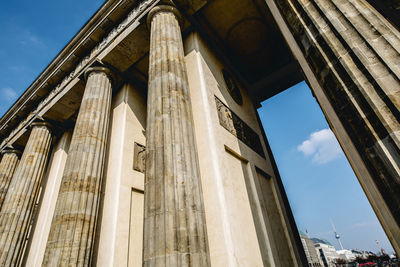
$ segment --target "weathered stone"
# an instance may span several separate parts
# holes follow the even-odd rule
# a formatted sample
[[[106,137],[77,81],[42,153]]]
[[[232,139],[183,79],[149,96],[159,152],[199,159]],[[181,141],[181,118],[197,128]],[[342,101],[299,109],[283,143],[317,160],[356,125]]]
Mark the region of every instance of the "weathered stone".
[[[145,156],[146,150],[145,146],[139,144],[135,142],[134,147],[134,159],[133,166],[134,170],[144,173],[145,171]]]
[[[205,218],[196,147],[192,114],[180,27],[178,22],[180,18],[176,9],[171,6],[157,6],[150,13],[148,18],[151,28],[148,104],[147,108],[148,114],[146,135],[147,139],[146,152],[147,153],[145,191],[144,240],[144,259],[143,266],[210,266],[209,260]]]
[[[0,211],[9,187],[12,178],[18,164],[19,160],[18,156],[20,152],[16,150],[7,150],[2,154],[4,154],[0,164]]]
[[[86,73],[87,82],[79,113],[73,134],[65,168],[51,228],[47,244],[43,266],[90,266],[92,258],[94,239],[100,194],[100,189],[103,173],[111,102],[112,88],[110,71],[102,66],[89,69]]]
[[[380,14],[368,5],[367,0],[299,0],[293,1],[277,0],[267,1],[272,8],[276,4],[285,19],[291,35],[295,40],[307,63],[306,67],[311,69],[313,77],[309,73],[308,78],[317,80],[318,86],[311,86],[330,122],[339,120],[340,124],[334,122],[333,129],[347,154],[360,182],[363,187],[395,250],[399,253],[400,247],[400,141],[399,133],[400,129],[400,48],[400,33]],[[344,133],[339,135],[337,129],[342,128]],[[329,104],[322,98],[324,94]],[[327,110],[333,108],[332,112]],[[349,142],[344,140],[350,138]]]
[[[144,135],[146,120],[146,104],[145,93],[127,83],[113,96],[112,113],[110,124],[109,151],[107,156],[106,171],[104,178],[104,199],[102,199],[101,220],[99,226],[98,249],[96,249],[95,262],[96,267],[122,266],[137,267],[142,267],[143,220],[144,184],[144,173],[136,171],[131,167],[134,160],[135,150],[134,143],[145,144],[146,140]]]
[[[27,239],[35,208],[39,195],[42,179],[44,175],[52,137],[47,124],[42,122],[32,123],[32,131],[24,151],[20,162],[13,177],[10,185],[0,213],[0,266],[15,266],[19,264],[22,258],[25,243]]]
[[[260,155],[261,157],[266,158],[261,144],[259,135],[250,127],[237,115],[219,99],[215,97],[216,106],[218,111],[218,116],[221,127],[222,126],[228,131],[239,139]]]
[[[29,240],[29,246],[27,246],[26,257],[24,257],[24,266],[42,266],[43,257],[46,247],[46,242],[50,231],[52,215],[54,214],[57,198],[66,161],[68,149],[72,135],[72,130],[68,129],[62,134],[54,144],[48,166],[46,175],[43,179],[42,188],[44,188],[41,195],[40,209],[38,211],[35,221],[35,227]]]

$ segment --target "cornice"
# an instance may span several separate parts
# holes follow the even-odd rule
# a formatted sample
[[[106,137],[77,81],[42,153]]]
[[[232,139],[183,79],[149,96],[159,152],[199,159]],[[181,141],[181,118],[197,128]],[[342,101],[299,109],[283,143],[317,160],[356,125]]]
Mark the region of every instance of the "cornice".
[[[69,83],[74,79],[79,77],[84,71],[88,67],[95,61],[97,56],[123,31],[134,22],[143,16],[149,9],[157,4],[160,0],[144,0],[126,16],[127,17],[93,48],[87,57],[82,59],[70,73],[56,86],[22,122],[10,133],[8,137],[3,140],[0,146],[0,152],[15,137],[18,132],[26,128],[39,114],[41,110],[66,88]],[[6,126],[8,122],[32,97],[46,82],[55,72],[60,64],[66,60],[88,37],[107,17],[118,5],[127,1],[121,0],[110,0],[105,3],[68,44],[33,83],[0,120],[0,129]]]
[[[109,0],[104,3],[100,8],[88,21],[49,64],[36,79],[28,88],[17,100],[3,116],[0,120],[0,129],[6,126],[7,123],[42,86],[48,81],[61,64],[65,62],[87,38],[89,38],[91,31],[92,33],[97,26],[124,0]]]

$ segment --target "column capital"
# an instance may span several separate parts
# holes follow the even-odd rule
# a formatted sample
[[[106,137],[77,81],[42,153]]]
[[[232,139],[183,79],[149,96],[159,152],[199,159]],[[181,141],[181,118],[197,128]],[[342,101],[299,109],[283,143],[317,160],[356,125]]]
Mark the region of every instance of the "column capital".
[[[0,155],[9,154],[17,154],[15,155],[20,156],[22,154],[21,151],[18,150],[13,148],[6,148],[6,149],[0,152],[2,154]]]
[[[84,76],[85,82],[88,79],[90,74],[95,72],[100,73],[98,72],[103,73],[107,75],[111,81],[112,84],[116,82],[116,77],[113,71],[109,68],[105,66],[101,66],[102,65],[98,66],[94,66],[90,67],[85,71]]]
[[[31,129],[35,127],[44,127],[42,126],[49,128],[47,129],[52,130],[53,126],[52,124],[46,121],[38,120],[36,121],[35,121],[29,125],[30,130]]]
[[[147,16],[147,24],[149,27],[150,28],[153,17],[157,14],[161,12],[168,12],[173,13],[181,26],[183,26],[184,20],[181,14],[177,8],[174,5],[172,1],[161,1],[161,4],[154,7],[150,10]]]

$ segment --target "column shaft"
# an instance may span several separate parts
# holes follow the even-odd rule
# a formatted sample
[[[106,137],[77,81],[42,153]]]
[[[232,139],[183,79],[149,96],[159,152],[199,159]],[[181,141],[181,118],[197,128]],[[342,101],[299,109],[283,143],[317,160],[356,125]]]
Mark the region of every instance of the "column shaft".
[[[49,162],[47,175],[44,179],[43,184],[44,191],[41,200],[40,209],[38,212],[35,224],[35,229],[29,241],[29,247],[27,247],[27,252],[26,261],[24,261],[25,266],[42,266],[43,259],[46,247],[46,244],[50,230],[52,217],[54,213],[64,168],[65,166],[68,150],[72,135],[72,130],[66,130],[60,137],[52,150],[53,152]]]
[[[14,173],[19,162],[18,153],[17,155],[18,152],[14,150],[10,150],[5,152],[1,161],[0,166],[0,212],[6,195]]]
[[[100,195],[100,187],[103,174],[112,92],[111,81],[104,68],[94,68],[89,70],[86,87],[72,138],[64,171],[55,211],[47,244],[43,266],[90,266],[93,250],[95,229]]]
[[[13,177],[0,214],[0,266],[15,266],[20,264],[24,248],[30,229],[31,221],[34,215],[35,204],[37,203],[41,182],[44,175],[52,138],[51,133],[48,127],[45,123],[34,123],[29,139],[24,151],[20,162]]]
[[[308,79],[314,83],[312,87],[333,130],[338,137],[357,175],[359,180],[396,252],[400,253],[400,113],[400,33],[380,14],[364,0],[266,0],[272,10],[276,4],[285,19],[290,32],[296,41],[296,45],[288,41],[293,51],[300,50],[306,62],[305,70],[310,68],[312,73],[305,71]]]
[[[145,194],[144,245],[144,266],[209,266],[209,260],[205,218],[194,130],[192,114],[180,27],[176,15],[176,10],[170,6],[157,6],[150,12],[149,17],[151,24],[150,62],[149,72],[147,136],[147,150]]]

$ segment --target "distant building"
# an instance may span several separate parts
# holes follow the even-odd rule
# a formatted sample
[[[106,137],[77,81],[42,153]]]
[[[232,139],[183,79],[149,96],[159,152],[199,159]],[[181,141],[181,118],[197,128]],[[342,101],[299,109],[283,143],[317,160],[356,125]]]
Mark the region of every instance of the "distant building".
[[[310,267],[318,267],[323,266],[323,264],[321,260],[315,247],[314,243],[306,234],[301,231],[299,231],[300,236],[302,244],[304,248],[305,253]]]
[[[338,250],[337,253],[341,259],[345,260],[349,262],[356,260],[357,255],[350,250],[342,249],[344,250]]]
[[[315,238],[310,239],[313,241],[316,249],[322,262],[324,267],[333,267],[335,266],[334,261],[340,257],[337,253],[335,248],[329,241],[321,239]]]
[[[363,259],[367,259],[370,256],[374,256],[376,255],[372,252],[368,251],[364,251],[356,249],[353,249],[351,250],[353,254],[354,254],[356,258],[358,257]]]

